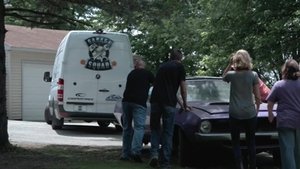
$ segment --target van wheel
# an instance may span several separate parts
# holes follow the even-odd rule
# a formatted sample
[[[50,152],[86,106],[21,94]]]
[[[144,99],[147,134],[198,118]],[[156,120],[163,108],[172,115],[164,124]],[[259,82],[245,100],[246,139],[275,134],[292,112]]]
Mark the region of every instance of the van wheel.
[[[49,107],[46,107],[44,113],[44,119],[47,124],[51,125],[52,123],[51,117],[52,119],[51,115],[49,111]]]
[[[105,128],[109,126],[110,122],[106,121],[97,121],[98,125],[101,127]]]
[[[56,118],[55,114],[53,114],[52,119],[52,129],[57,130],[62,129],[62,127],[64,123],[64,119],[63,118],[59,119]]]

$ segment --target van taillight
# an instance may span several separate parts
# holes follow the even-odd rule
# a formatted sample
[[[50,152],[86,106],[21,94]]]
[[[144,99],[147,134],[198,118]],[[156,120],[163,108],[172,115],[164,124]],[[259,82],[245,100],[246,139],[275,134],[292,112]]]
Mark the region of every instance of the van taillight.
[[[59,78],[57,83],[58,83],[57,98],[57,100],[62,102],[63,100],[63,93],[64,95],[63,91],[64,85],[64,80],[60,78]]]

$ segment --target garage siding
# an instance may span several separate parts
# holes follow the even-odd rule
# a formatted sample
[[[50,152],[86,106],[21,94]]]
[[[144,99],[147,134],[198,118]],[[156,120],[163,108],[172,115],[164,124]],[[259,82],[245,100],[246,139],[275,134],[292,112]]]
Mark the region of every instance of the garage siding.
[[[8,118],[11,119],[22,119],[22,67],[22,63],[33,63],[37,64],[41,63],[44,64],[53,65],[54,60],[56,51],[28,50],[11,50],[10,49],[9,54],[10,52],[8,62],[11,62],[6,66],[7,70],[7,87],[8,85],[7,92],[7,102]]]

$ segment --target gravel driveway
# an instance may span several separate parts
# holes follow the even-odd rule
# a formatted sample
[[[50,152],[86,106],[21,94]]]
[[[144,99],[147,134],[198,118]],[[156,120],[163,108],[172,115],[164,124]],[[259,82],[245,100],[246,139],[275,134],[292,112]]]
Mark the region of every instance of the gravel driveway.
[[[21,145],[41,146],[50,144],[55,145],[69,145],[92,146],[122,146],[121,137],[121,132],[116,130],[113,125],[112,125],[107,128],[100,128],[97,123],[65,123],[63,130],[52,130],[51,126],[43,122],[34,122],[24,121],[8,120],[8,129],[9,139],[12,144]]]

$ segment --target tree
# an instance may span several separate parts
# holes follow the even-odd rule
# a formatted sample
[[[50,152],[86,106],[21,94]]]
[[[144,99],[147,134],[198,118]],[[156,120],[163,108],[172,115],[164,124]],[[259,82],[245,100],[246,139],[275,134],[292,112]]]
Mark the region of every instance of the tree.
[[[6,32],[4,24],[4,18],[5,10],[4,1],[0,1],[0,87],[1,85],[0,90],[0,148],[3,147],[5,147],[9,145],[8,135],[7,128],[7,119],[6,100],[6,87],[5,89],[6,83],[6,79],[5,60],[5,51],[4,46],[5,32]]]
[[[5,23],[30,27],[35,27],[53,29],[83,29],[86,25],[90,26],[88,22],[86,22],[87,18],[87,13],[90,13],[91,7],[79,4],[74,3],[67,3],[63,1],[52,0],[48,1],[41,1],[29,0],[25,1],[19,0],[13,0],[15,1],[10,1],[5,10]]]
[[[206,68],[211,74],[220,75],[222,71],[222,68],[226,67],[229,55],[236,50],[240,48],[243,48],[249,51],[254,61],[255,70],[262,76],[272,84],[280,78],[280,67],[288,57],[293,57],[299,61],[299,50],[300,20],[299,21],[300,10],[299,12],[300,2],[295,0],[281,1],[255,0],[253,1],[247,0],[225,1],[207,0],[201,0],[203,12],[206,16],[206,24],[205,36],[203,43],[207,48],[203,62]],[[211,60],[212,56],[216,59]]]
[[[155,72],[159,65],[167,59],[167,54],[171,47],[175,47],[180,48],[184,52],[185,58],[184,62],[188,75],[192,76],[197,74],[197,70],[201,67],[200,63],[201,55],[199,51],[199,40],[200,28],[202,19],[199,13],[198,5],[194,2],[186,0],[176,1],[162,1],[140,1],[139,5],[141,10],[137,10],[131,11],[130,15],[125,15],[122,17],[112,15],[103,11],[99,11],[98,17],[104,20],[105,26],[109,26],[110,29],[119,31],[121,30],[131,35],[131,41],[133,49],[133,52],[143,56],[151,70]]]

